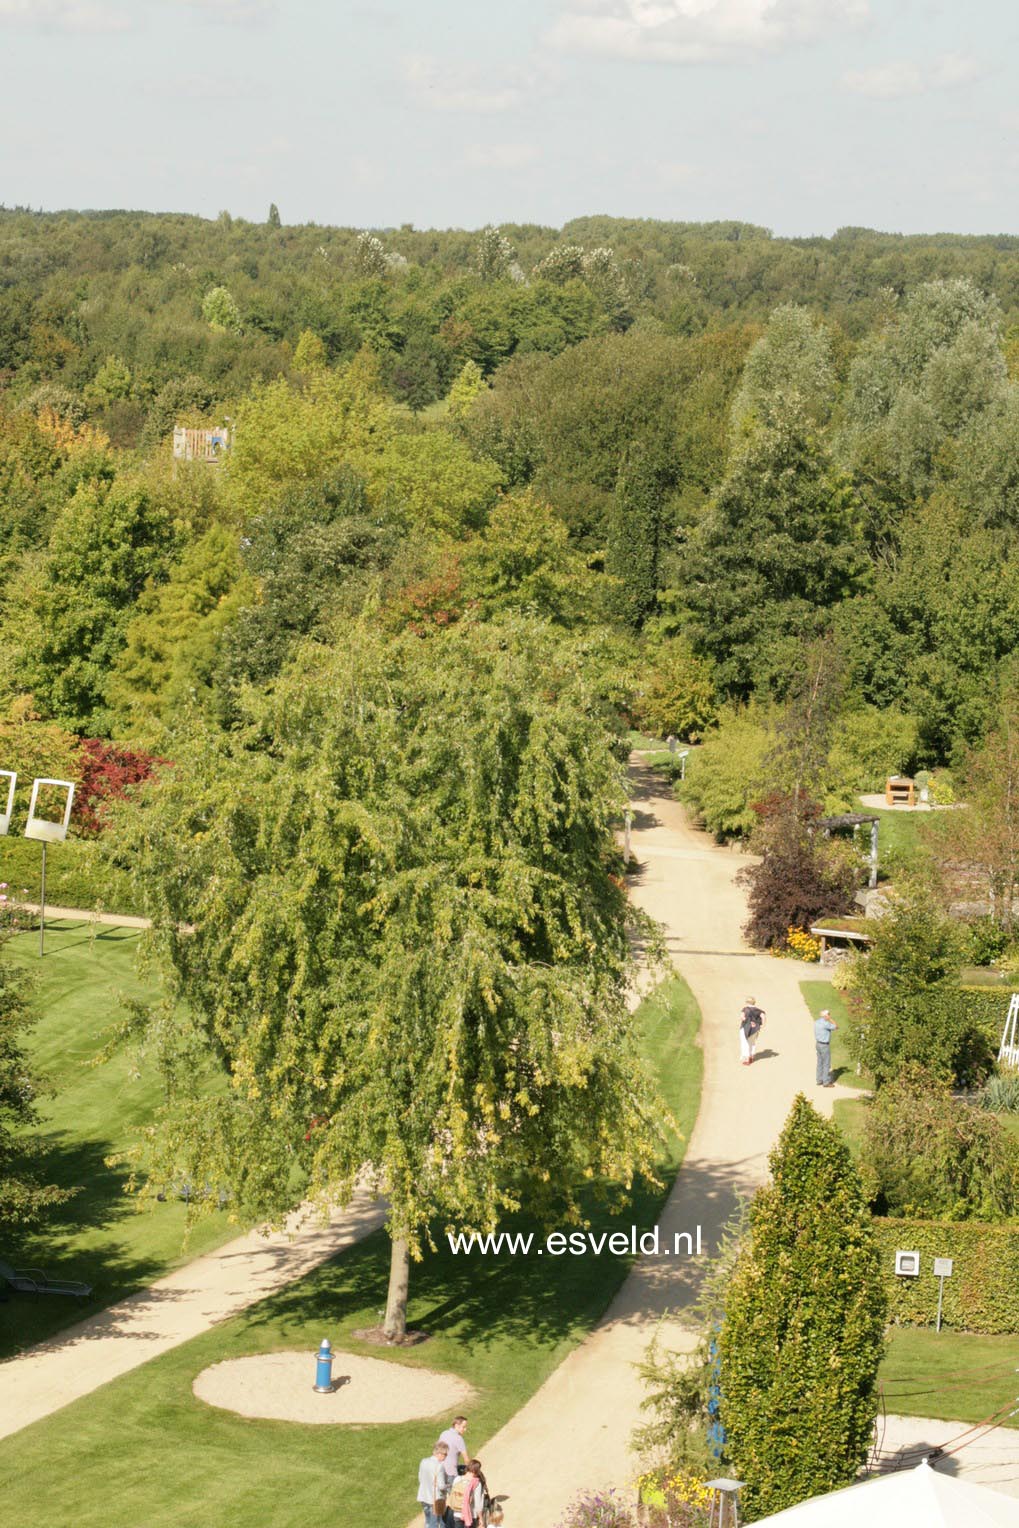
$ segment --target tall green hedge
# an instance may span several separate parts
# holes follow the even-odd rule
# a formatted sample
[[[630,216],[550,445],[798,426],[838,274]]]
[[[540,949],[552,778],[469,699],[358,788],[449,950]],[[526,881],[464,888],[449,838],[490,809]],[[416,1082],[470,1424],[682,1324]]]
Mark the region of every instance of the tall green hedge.
[[[772,1182],[757,1192],[749,1211],[749,1238],[742,1249],[727,1288],[719,1345],[721,1368],[721,1420],[727,1436],[726,1451],[734,1472],[746,1483],[742,1501],[751,1520],[851,1483],[865,1458],[877,1407],[875,1382],[883,1345],[885,1306],[878,1253],[860,1179],[840,1132],[799,1094],[770,1161]]]
[[[875,1218],[874,1225],[880,1250],[881,1270],[888,1298],[888,1319],[892,1324],[925,1326],[936,1324],[939,1279],[932,1274],[934,1257],[950,1257],[954,1260],[953,1274],[945,1280],[942,1324],[953,1329],[992,1334],[1019,1333],[1019,1225],[990,1225],[973,1222],[941,1222]],[[895,1250],[919,1251],[921,1272],[917,1278],[904,1278],[895,1274]]]

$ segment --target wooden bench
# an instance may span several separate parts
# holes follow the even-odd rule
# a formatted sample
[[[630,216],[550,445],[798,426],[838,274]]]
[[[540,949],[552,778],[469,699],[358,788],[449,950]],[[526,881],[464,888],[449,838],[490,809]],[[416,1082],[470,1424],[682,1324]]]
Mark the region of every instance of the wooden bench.
[[[841,928],[822,923],[811,927],[810,932],[814,937],[819,939],[821,944],[821,958],[826,954],[829,940],[843,940],[863,946],[872,943],[872,935],[850,928]]]
[[[905,777],[888,777],[886,781],[885,799],[888,806],[905,805],[911,807],[915,805],[915,784],[913,780]]]

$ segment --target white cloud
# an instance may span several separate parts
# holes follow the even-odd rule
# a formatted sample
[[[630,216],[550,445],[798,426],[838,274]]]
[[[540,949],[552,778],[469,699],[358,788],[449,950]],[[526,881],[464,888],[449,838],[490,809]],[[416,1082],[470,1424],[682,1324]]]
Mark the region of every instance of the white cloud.
[[[655,175],[664,184],[668,186],[682,185],[688,182],[696,176],[698,172],[697,167],[689,162],[681,161],[658,161],[653,166]]]
[[[245,23],[259,19],[276,8],[275,0],[169,0],[172,6],[203,12],[212,20],[235,23]]]
[[[906,61],[895,61],[861,70],[845,72],[842,82],[850,91],[877,99],[895,99],[922,93],[924,88],[923,76],[919,65]]]
[[[126,31],[133,25],[133,19],[124,6],[99,0],[0,0],[0,24],[9,23],[34,30],[54,32],[99,32],[104,33]]]
[[[907,60],[891,61],[862,70],[845,72],[842,82],[848,90],[877,100],[889,100],[921,95],[930,91],[955,87],[969,83],[979,76],[979,68],[974,58],[958,54],[945,54],[925,64]]]
[[[504,144],[480,145],[470,147],[464,157],[464,164],[470,168],[491,169],[512,171],[523,169],[535,163],[540,157],[540,150],[534,145],[518,143],[502,143]]]
[[[140,22],[145,25],[182,11],[194,13],[207,20],[244,25],[262,18],[275,8],[277,0],[0,0],[0,27],[6,23],[35,31],[69,33],[110,33],[131,30]]]
[[[859,25],[870,17],[869,0],[567,0],[566,8],[545,38],[553,46],[567,52],[594,52],[632,60],[672,64],[686,64],[717,60],[745,51],[767,51],[816,37],[836,27]]]
[[[403,78],[410,88],[412,98],[419,107],[438,112],[489,115],[513,110],[521,103],[524,93],[518,83],[491,84],[481,71],[471,72],[443,68],[430,56],[416,55],[405,58],[402,65]]]
[[[977,62],[972,56],[953,54],[945,54],[935,61],[930,76],[930,81],[933,88],[945,88],[972,82],[978,77],[981,71]]]
[[[188,100],[201,103],[210,103],[217,106],[225,101],[239,101],[263,98],[263,93],[256,79],[218,74],[194,74],[169,77],[148,87],[156,93],[178,100]]]

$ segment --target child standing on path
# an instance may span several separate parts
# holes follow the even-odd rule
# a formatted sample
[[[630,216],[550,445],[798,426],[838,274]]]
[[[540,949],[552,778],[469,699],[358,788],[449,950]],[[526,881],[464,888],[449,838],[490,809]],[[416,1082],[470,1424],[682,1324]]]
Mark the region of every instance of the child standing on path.
[[[745,1065],[751,1065],[755,1055],[757,1038],[766,1016],[764,1011],[756,1006],[754,997],[747,997],[746,1004],[742,1010],[739,1025],[741,1062]]]

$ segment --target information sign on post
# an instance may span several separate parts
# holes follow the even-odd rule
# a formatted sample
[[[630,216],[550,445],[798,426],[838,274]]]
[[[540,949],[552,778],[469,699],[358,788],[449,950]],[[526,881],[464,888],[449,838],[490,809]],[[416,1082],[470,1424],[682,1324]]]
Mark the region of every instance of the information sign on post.
[[[17,774],[11,771],[0,770],[0,782],[6,779],[8,783],[6,789],[6,800],[0,812],[0,835],[8,834],[13,812]],[[0,783],[0,802],[2,802],[4,789],[2,783]]]
[[[940,1333],[942,1321],[942,1308],[944,1284],[945,1278],[952,1276],[954,1263],[953,1258],[934,1258],[933,1263],[933,1270],[935,1275],[939,1280],[939,1289],[936,1330]]]
[[[25,838],[39,840],[42,845],[41,889],[40,902],[40,957],[44,952],[45,902],[46,880],[46,848],[48,843],[65,841],[69,826],[75,790],[73,782],[42,777],[34,780],[30,801],[28,821],[25,828]],[[37,810],[40,787],[50,787],[67,792],[62,818],[55,820],[39,815]]]

